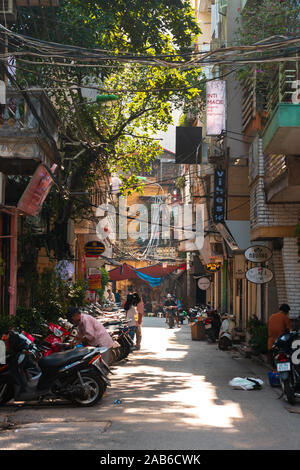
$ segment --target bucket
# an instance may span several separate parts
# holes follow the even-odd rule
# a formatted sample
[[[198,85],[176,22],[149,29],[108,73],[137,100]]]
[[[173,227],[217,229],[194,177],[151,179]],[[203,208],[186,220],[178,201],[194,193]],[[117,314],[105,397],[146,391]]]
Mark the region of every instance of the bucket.
[[[275,371],[271,372],[270,370],[268,373],[269,382],[271,387],[275,387],[280,386],[279,374]]]

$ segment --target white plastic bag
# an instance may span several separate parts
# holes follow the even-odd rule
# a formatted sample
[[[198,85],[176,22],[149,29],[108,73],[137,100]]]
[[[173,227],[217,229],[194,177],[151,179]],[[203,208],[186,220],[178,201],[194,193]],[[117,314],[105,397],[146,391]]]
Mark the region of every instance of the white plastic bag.
[[[229,382],[229,385],[236,389],[248,390],[259,389],[261,388],[264,382],[260,379],[254,378],[244,378],[236,377]]]

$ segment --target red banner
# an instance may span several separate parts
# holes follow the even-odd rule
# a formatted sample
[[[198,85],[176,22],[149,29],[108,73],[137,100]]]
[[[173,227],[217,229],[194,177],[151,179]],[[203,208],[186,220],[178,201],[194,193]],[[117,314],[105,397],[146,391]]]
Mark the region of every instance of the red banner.
[[[31,180],[18,203],[18,209],[28,215],[34,216],[38,215],[47,196],[50,190],[53,183],[52,177],[51,177],[49,172],[45,166],[42,163],[37,169],[31,179]],[[51,168],[51,172],[53,173],[58,165],[53,165]]]

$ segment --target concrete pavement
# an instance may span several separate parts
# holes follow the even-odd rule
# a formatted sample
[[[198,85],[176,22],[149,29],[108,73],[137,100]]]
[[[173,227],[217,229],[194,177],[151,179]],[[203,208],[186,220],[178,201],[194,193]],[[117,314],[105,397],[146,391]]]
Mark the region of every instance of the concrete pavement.
[[[115,367],[112,385],[100,404],[95,407],[83,409],[67,404],[36,406],[28,405],[17,407],[13,404],[0,409],[0,423],[6,417],[7,429],[0,432],[0,449],[83,450],[171,450],[266,449],[282,450],[299,449],[299,433],[300,423],[299,406],[293,409],[294,413],[287,411],[292,407],[278,397],[279,391],[268,386],[267,369],[249,359],[241,358],[231,353],[218,350],[217,345],[201,341],[192,341],[189,326],[185,325],[181,328],[170,330],[166,327],[164,319],[144,318],[142,350],[132,354],[128,361]],[[264,389],[256,391],[233,390],[228,383],[233,377],[260,377],[264,382]],[[120,400],[121,404],[112,404],[116,400]]]

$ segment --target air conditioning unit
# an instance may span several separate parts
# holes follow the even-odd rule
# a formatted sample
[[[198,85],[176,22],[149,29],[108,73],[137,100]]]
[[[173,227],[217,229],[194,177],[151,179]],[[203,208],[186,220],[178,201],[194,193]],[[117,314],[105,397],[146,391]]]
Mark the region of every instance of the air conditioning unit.
[[[0,0],[0,20],[5,24],[6,20],[7,22],[14,21],[16,18],[16,1],[14,0]]]

